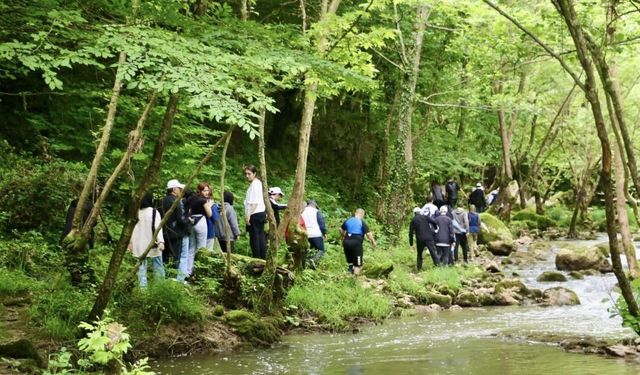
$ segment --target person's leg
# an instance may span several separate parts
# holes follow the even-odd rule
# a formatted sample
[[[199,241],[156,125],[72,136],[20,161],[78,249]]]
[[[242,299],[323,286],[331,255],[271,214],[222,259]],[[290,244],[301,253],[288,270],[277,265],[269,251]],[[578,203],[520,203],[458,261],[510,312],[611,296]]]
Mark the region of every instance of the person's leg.
[[[353,273],[353,264],[351,260],[351,252],[349,247],[346,241],[343,241],[343,250],[345,255],[345,259],[348,267],[348,271],[351,273]]]
[[[354,247],[355,256],[354,261],[354,274],[357,275],[359,274],[363,264],[363,240],[359,240],[355,246]]]
[[[316,253],[312,259],[313,262],[318,262],[325,254],[325,248],[324,241],[322,237],[315,237],[311,239],[309,239],[311,244],[311,240],[313,240],[313,243],[311,247],[317,249]]]
[[[171,238],[166,235],[162,238],[164,239],[165,249],[162,253],[163,262],[166,264],[170,264],[172,260],[174,252],[175,252],[173,243],[174,239]]]
[[[250,235],[250,240],[251,244],[252,254],[254,258],[266,259],[266,241],[264,229],[264,213],[257,213],[250,216],[250,224],[249,229],[251,230]]]
[[[165,278],[165,273],[163,261],[162,256],[157,256],[159,257],[155,257],[151,258],[152,262],[152,266],[154,277],[154,281],[164,280]]]
[[[429,252],[431,258],[434,265],[435,266],[437,267],[439,264],[437,256],[437,251],[435,245],[435,243],[431,241],[426,242],[426,246]]]
[[[473,243],[474,250],[474,255],[475,257],[479,257],[480,255],[478,245],[477,243],[478,239],[478,233],[473,233],[471,234]]]
[[[455,235],[456,240],[453,251],[453,262],[457,262],[459,258],[458,255],[458,250],[460,243],[460,238],[461,234],[457,233]]]
[[[215,242],[215,237],[213,238],[207,238],[206,241],[206,248],[209,252],[213,252],[213,250]]]
[[[468,261],[468,256],[469,248],[467,238],[467,234],[463,232],[460,236],[459,242],[462,249],[464,262],[467,263]]]
[[[246,230],[249,235],[249,243],[251,251],[251,252],[253,258],[257,258],[259,257],[257,240],[254,225],[246,225]]]
[[[423,252],[426,245],[426,243],[419,241],[417,241],[416,248],[417,263],[416,261],[417,269],[418,273],[422,270],[423,262]]]
[[[267,255],[267,249],[266,234],[264,229],[266,222],[266,212],[261,212],[263,213],[259,213],[257,229],[258,240],[258,244],[260,251],[260,255],[261,259],[266,259]]]
[[[146,267],[147,261],[145,258],[141,263],[139,267],[138,272],[139,285],[142,289],[143,288],[147,287],[147,269]]]

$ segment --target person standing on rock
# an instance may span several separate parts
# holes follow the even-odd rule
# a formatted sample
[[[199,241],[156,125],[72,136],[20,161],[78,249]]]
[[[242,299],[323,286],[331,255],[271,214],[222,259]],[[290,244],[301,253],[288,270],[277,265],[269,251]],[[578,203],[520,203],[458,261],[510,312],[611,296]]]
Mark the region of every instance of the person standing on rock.
[[[459,225],[454,225],[455,240],[454,253],[454,261],[457,262],[458,260],[458,248],[462,246],[463,258],[465,263],[468,263],[468,250],[469,250],[467,238],[467,234],[469,231],[469,220],[467,212],[465,211],[463,207],[457,207],[452,213],[454,221]]]
[[[162,254],[164,250],[164,238],[162,229],[159,230],[157,237],[153,237],[155,232],[162,219],[160,213],[153,207],[153,197],[151,193],[146,193],[141,201],[140,208],[138,212],[138,221],[133,230],[128,248],[136,258],[141,258],[144,254],[148,246],[153,242],[154,245],[142,260],[138,270],[139,287],[143,288],[147,287],[147,259],[151,261],[153,271],[155,280],[160,280],[165,278],[165,273]]]
[[[278,201],[284,197],[284,193],[280,187],[273,187],[268,189],[268,193],[270,201],[271,206],[273,210],[277,227],[280,223],[280,211],[287,209],[287,204],[278,203]]]
[[[240,236],[240,231],[238,223],[237,214],[233,206],[234,196],[230,191],[224,191],[223,196],[224,203],[224,208],[227,220],[229,234],[229,238],[227,238],[227,234],[223,220],[224,218],[222,214],[222,204],[219,204],[220,220],[216,221],[216,234],[220,247],[223,252],[229,252],[233,253],[235,240]]]
[[[187,223],[185,218],[183,205],[180,203],[173,212],[163,229],[165,247],[167,251],[163,252],[163,262],[166,264],[173,264],[176,269],[180,259],[183,238],[187,233]],[[162,200],[161,216],[164,216],[170,209],[178,196],[180,196],[185,185],[180,183],[177,179],[173,179],[167,182],[166,196]]]
[[[365,221],[364,222],[365,210],[359,207],[355,212],[353,216],[345,221],[340,228],[341,238],[346,259],[348,266],[349,272],[358,276],[363,263],[363,243],[365,235],[375,249],[376,245],[376,242]]]
[[[478,238],[481,228],[484,224],[482,223],[480,215],[476,211],[476,207],[472,204],[468,213],[469,229],[469,236],[471,244],[470,248],[471,252],[474,257],[479,257],[479,252],[477,242]]]
[[[457,207],[458,194],[460,190],[460,187],[458,183],[454,181],[453,177],[449,177],[445,185],[447,203],[451,209]]]
[[[266,206],[263,198],[262,183],[257,177],[257,169],[254,165],[249,165],[244,168],[244,174],[247,180],[250,184],[244,201],[246,229],[249,234],[251,251],[254,258],[266,259],[267,250],[266,237],[264,229],[266,222]]]
[[[450,261],[452,245],[455,244],[455,237],[453,225],[453,220],[447,216],[448,210],[446,206],[441,206],[439,212],[441,214],[434,219],[438,228],[435,238],[437,265],[445,265],[450,264]]]
[[[413,209],[414,217],[411,222],[409,228],[409,243],[412,250],[413,250],[413,238],[415,233],[416,240],[417,270],[419,273],[422,269],[423,263],[423,252],[425,247],[427,248],[435,266],[439,266],[436,256],[436,252],[433,229],[431,225],[437,225],[434,219],[427,215],[422,214],[422,210],[418,207]]]

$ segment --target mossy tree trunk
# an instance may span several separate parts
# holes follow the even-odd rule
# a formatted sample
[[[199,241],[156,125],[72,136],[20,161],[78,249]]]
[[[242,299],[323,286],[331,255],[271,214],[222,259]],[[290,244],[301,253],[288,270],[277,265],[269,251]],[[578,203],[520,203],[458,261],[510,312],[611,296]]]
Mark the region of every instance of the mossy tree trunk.
[[[411,203],[413,197],[411,185],[411,178],[413,171],[412,120],[423,45],[424,35],[428,18],[431,13],[431,8],[425,4],[420,2],[417,7],[412,40],[412,47],[407,54],[406,68],[403,77],[398,106],[398,119],[396,129],[396,135],[390,154],[389,163],[387,167],[389,171],[389,180],[385,187],[385,204],[384,216],[387,227],[392,234],[397,235],[404,224],[407,216],[407,210]]]

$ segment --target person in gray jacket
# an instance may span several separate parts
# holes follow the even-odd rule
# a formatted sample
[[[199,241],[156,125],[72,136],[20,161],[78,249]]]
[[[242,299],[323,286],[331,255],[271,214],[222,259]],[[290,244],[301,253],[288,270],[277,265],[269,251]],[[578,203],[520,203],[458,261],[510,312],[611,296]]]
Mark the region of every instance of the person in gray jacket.
[[[452,213],[454,221],[459,225],[454,225],[454,230],[456,241],[454,248],[454,261],[457,262],[458,260],[458,247],[461,246],[462,248],[464,262],[467,263],[468,261],[468,248],[467,234],[469,231],[469,221],[468,214],[463,207],[457,207]]]
[[[239,223],[238,225],[237,213],[233,207],[234,197],[232,193],[226,190],[223,195],[224,203],[224,207],[229,227],[230,235],[229,242],[228,242],[223,220],[222,209],[221,203],[219,204],[220,220],[215,221],[215,233],[223,253],[229,251],[233,254],[234,246],[234,241],[240,236]]]
[[[435,218],[438,229],[435,236],[436,248],[436,256],[439,265],[445,265],[450,264],[451,247],[455,242],[455,237],[453,225],[453,220],[447,216],[448,209],[445,204],[439,209],[440,215]]]

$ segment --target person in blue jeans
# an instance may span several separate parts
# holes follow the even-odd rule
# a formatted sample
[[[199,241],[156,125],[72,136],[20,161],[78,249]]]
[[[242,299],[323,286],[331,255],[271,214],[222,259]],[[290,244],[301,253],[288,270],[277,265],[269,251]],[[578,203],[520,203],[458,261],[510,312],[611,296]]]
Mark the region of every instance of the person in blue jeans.
[[[191,276],[193,270],[196,251],[202,248],[206,248],[208,231],[207,224],[207,218],[212,217],[212,209],[213,201],[206,198],[203,192],[208,186],[206,183],[202,182],[199,184],[195,195],[188,199],[185,205],[185,209],[189,217],[193,227],[189,236],[189,240],[188,251],[182,253],[180,258],[179,271],[176,280],[184,282],[187,277]]]

